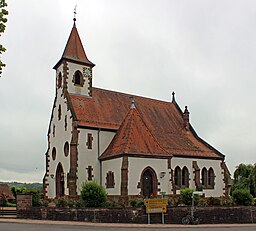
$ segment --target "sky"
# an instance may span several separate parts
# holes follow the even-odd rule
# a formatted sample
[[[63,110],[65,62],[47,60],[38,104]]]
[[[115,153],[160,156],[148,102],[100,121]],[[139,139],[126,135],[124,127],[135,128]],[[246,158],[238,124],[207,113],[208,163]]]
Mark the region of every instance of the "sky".
[[[6,30],[0,41],[8,50],[0,57],[7,64],[0,79],[0,181],[42,182],[45,169],[45,153],[47,149],[47,133],[55,92],[55,72],[52,68],[61,57],[73,24],[73,9],[77,4],[77,28],[88,57],[95,65],[93,72],[93,86],[167,101],[171,101],[173,90],[176,94],[176,100],[182,109],[187,105],[190,112],[190,121],[198,135],[226,156],[226,162],[232,174],[237,165],[241,163],[256,163],[256,106],[255,102],[256,96],[256,1],[252,0],[138,0],[71,0],[67,1],[59,0],[8,0],[9,15]]]

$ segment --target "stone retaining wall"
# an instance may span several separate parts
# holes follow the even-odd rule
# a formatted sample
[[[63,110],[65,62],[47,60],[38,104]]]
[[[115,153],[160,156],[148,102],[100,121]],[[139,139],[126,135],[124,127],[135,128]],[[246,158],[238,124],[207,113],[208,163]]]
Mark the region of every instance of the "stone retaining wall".
[[[29,209],[17,209],[17,217],[23,219],[55,220],[66,221],[82,221],[104,223],[132,223],[143,224],[147,223],[147,216],[144,208],[125,208],[127,209],[115,208],[107,209],[103,208],[99,209],[87,208],[38,208],[34,207]],[[256,223],[256,206],[242,206],[238,207],[196,207],[195,212],[195,216],[200,217],[200,224],[220,224],[243,223]],[[190,207],[168,207],[168,211],[165,215],[165,224],[180,224],[183,217],[190,213]],[[151,214],[151,224],[161,223],[161,214]]]

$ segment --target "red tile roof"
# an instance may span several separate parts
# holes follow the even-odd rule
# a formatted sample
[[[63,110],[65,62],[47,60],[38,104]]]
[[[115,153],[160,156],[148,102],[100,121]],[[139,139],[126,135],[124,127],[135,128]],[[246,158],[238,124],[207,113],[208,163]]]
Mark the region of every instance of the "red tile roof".
[[[72,29],[68,40],[64,51],[61,59],[55,66],[54,68],[56,68],[62,59],[66,59],[74,61],[81,62],[87,64],[91,66],[96,66],[88,59],[83,47],[81,40],[76,27],[74,23],[74,25]]]
[[[11,190],[9,186],[5,184],[1,184],[0,187],[0,198],[2,194],[7,200],[10,199],[15,199],[15,197],[13,195]]]
[[[159,157],[162,156],[166,157],[171,155],[161,147],[156,139],[152,134],[143,121],[136,108],[131,108],[117,132],[111,143],[105,151],[100,158],[101,160],[106,159],[125,154],[133,155],[148,156],[155,156]]]
[[[204,158],[214,158],[223,159],[224,155],[219,152],[199,137],[197,135],[191,125],[188,132],[184,128],[184,122],[182,113],[176,103],[168,102],[137,96],[133,96],[138,111],[141,117],[143,122],[162,148],[167,151],[170,155],[179,156],[199,157]],[[70,100],[77,119],[79,127],[92,127],[96,128],[118,130],[120,126],[123,122],[129,110],[129,107],[131,103],[130,95],[118,92],[95,88],[92,88],[92,97],[70,94]]]

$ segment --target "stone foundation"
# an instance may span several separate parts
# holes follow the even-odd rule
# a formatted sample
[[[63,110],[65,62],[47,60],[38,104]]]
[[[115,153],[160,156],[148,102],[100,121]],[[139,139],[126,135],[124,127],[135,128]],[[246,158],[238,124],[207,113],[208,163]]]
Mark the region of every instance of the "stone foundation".
[[[54,220],[67,221],[82,221],[102,223],[126,223],[147,224],[147,216],[144,208],[128,208],[124,209],[120,208],[114,208],[108,209],[102,208],[98,209],[88,208],[42,208],[44,207],[39,208],[33,207],[34,208],[22,209],[17,209],[17,218],[24,219]],[[201,224],[213,224],[256,223],[256,206],[225,207],[219,207],[196,207],[194,216],[199,217]],[[168,207],[167,213],[165,215],[165,224],[181,224],[181,218],[190,213],[190,207]],[[151,224],[161,223],[161,214],[151,214]]]

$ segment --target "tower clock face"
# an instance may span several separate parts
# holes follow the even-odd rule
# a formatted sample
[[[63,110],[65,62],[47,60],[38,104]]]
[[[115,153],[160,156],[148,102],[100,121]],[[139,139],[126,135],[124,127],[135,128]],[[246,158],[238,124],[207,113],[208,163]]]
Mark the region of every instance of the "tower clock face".
[[[85,67],[83,68],[84,76],[88,78],[92,77],[92,72],[90,68],[89,67]]]

